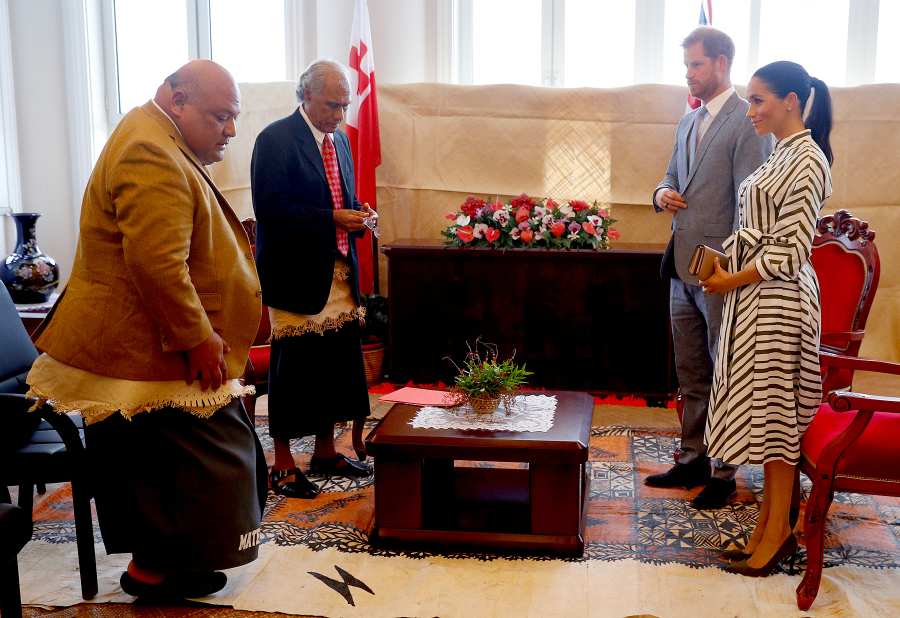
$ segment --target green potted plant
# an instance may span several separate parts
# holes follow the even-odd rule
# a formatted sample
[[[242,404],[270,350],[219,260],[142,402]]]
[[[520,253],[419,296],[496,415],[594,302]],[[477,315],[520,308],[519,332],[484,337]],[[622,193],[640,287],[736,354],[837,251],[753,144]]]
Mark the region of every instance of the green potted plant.
[[[474,348],[470,347],[461,367],[450,359],[457,370],[453,390],[457,395],[457,405],[469,404],[474,412],[482,414],[493,413],[501,403],[508,409],[517,390],[527,383],[527,377],[533,374],[526,369],[525,364],[519,365],[514,362],[515,354],[501,361],[497,346],[477,339]]]
[[[367,382],[370,385],[381,383],[383,376],[383,368],[388,327],[388,302],[386,297],[376,294],[361,296],[361,305],[367,310],[362,331],[362,345],[364,365]]]

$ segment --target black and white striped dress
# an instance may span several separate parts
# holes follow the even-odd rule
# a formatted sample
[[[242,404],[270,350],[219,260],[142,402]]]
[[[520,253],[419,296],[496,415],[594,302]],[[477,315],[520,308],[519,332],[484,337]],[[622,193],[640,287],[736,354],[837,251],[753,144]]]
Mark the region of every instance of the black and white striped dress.
[[[817,219],[823,203],[831,194],[831,174],[827,160],[807,129],[779,141],[769,159],[740,185],[740,228],[723,243],[729,258],[729,272],[736,272],[754,263],[763,280],[726,293],[707,421],[706,434],[709,455],[732,464],[762,464],[777,459],[794,465],[799,459],[799,443],[820,402],[821,390],[818,354],[820,327],[819,286],[809,257]]]

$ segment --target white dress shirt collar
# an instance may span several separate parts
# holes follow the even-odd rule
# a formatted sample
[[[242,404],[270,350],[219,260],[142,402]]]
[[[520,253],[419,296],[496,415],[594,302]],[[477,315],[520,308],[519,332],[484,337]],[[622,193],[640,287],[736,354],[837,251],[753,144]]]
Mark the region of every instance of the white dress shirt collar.
[[[709,121],[713,120],[727,101],[735,91],[734,87],[732,86],[714,97],[709,101],[704,104],[708,113]]]

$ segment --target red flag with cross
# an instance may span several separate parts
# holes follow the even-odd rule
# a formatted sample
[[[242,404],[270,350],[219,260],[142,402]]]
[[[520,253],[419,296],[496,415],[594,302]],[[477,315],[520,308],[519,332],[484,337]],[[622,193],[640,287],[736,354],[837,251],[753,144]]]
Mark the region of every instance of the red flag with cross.
[[[374,59],[372,48],[372,40],[368,9],[366,0],[356,0],[351,37],[349,61],[351,89],[351,103],[347,114],[346,129],[350,143],[354,162],[357,199],[376,210],[376,168],[381,162]],[[373,235],[368,231],[357,243],[360,270],[359,275],[360,291],[365,294],[372,293],[375,288],[377,261],[373,252]]]

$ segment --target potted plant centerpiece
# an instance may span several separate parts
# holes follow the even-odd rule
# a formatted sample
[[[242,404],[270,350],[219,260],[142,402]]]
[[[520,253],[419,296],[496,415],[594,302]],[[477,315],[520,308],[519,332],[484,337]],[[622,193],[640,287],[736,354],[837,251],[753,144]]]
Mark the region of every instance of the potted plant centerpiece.
[[[386,297],[376,294],[361,296],[361,304],[366,310],[362,332],[362,345],[364,365],[367,382],[370,386],[381,382],[383,377],[383,367],[388,326],[388,302]]]
[[[508,411],[518,389],[527,383],[527,377],[533,374],[523,365],[517,365],[514,361],[515,354],[504,360],[500,359],[496,344],[485,343],[478,339],[475,343],[474,350],[471,346],[461,367],[450,359],[457,370],[453,390],[456,395],[457,405],[469,404],[473,411],[480,414],[491,414],[502,404]]]

